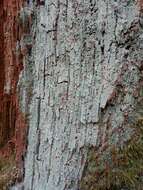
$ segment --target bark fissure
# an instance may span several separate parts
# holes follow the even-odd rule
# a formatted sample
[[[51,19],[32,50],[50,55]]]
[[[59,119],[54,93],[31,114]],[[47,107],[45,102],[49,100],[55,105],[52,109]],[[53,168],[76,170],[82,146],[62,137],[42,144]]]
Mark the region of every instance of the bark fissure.
[[[139,22],[140,19],[138,6],[133,2],[101,0],[91,1],[92,0],[78,1],[58,0],[53,2],[50,0],[46,0],[33,9],[37,13],[33,27],[35,32],[33,36],[35,42],[31,52],[31,56],[34,60],[32,66],[32,71],[31,76],[33,80],[32,91],[32,95],[29,107],[29,129],[27,154],[25,160],[25,176],[23,186],[24,190],[77,190],[79,187],[79,182],[81,178],[88,154],[88,150],[92,147],[100,148],[97,150],[102,153],[106,147],[111,144],[107,141],[111,138],[113,145],[122,144],[124,140],[130,133],[127,128],[125,129],[127,118],[126,112],[132,112],[135,108],[136,100],[133,95],[138,83],[138,77],[139,73],[133,63],[138,62],[142,58],[141,54],[142,48],[139,41],[142,39],[142,31]],[[25,80],[24,71],[20,80]],[[25,73],[28,68],[25,67]]]

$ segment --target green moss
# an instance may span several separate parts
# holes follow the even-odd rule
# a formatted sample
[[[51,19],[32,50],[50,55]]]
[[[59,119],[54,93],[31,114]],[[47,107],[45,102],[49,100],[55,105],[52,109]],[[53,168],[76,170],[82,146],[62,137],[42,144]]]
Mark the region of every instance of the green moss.
[[[17,167],[16,168],[15,157],[16,156],[12,155],[8,158],[0,158],[0,190],[7,190],[9,186],[13,184],[18,179],[20,171],[19,173],[19,171]]]
[[[90,148],[89,150],[86,167],[85,171],[80,184],[80,189],[85,190],[121,190],[122,188],[128,190],[142,190],[143,184],[143,178],[142,180],[143,172],[143,118],[140,118],[132,128],[133,128],[134,132],[133,136],[123,147],[119,147],[111,146],[107,148],[104,152],[104,153],[99,154],[99,152],[93,148]]]

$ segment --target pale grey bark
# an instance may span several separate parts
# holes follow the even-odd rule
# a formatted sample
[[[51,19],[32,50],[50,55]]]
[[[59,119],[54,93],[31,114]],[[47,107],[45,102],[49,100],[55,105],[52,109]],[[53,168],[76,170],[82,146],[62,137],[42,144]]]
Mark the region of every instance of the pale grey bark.
[[[25,160],[25,174],[23,186],[25,190],[77,190],[79,181],[81,177],[86,160],[88,147],[98,145],[99,141],[104,142],[106,131],[107,121],[110,121],[111,129],[110,134],[113,129],[120,127],[123,124],[125,113],[134,110],[135,100],[133,96],[138,82],[138,70],[135,64],[140,62],[141,56],[141,46],[139,42],[143,39],[139,22],[139,10],[135,1],[123,0],[105,0],[45,0],[45,5],[41,5],[36,7],[30,3],[29,7],[34,13],[35,17],[33,23],[32,33],[33,37],[33,46],[32,53],[25,59],[25,68],[20,78],[19,85],[21,96],[21,106],[23,111],[29,113],[29,128],[27,154]],[[115,134],[114,143],[118,142],[118,134]],[[112,99],[115,100],[112,106],[108,104]],[[28,98],[30,89],[32,95]]]

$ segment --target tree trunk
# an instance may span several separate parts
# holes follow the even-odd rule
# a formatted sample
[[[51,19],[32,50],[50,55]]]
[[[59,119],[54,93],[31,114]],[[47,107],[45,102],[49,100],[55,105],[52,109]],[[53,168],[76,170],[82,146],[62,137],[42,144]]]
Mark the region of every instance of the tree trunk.
[[[31,0],[21,9],[20,16],[20,20],[26,28],[27,24],[27,18],[31,17],[31,30],[25,34],[21,43],[25,43],[27,54],[24,59],[24,68],[20,76],[17,88],[19,93],[19,103],[22,111],[27,116],[28,122],[27,152],[25,158],[25,171],[23,183],[11,189],[38,190],[76,190],[80,188],[79,184],[85,173],[85,167],[88,155],[91,148],[101,152],[105,150],[107,146],[116,145],[122,145],[130,138],[132,131],[128,126],[138,117],[138,102],[141,98],[139,93],[143,84],[141,79],[143,59],[143,45],[142,24],[141,2],[118,0],[74,0],[70,1],[66,0],[40,0],[36,2]]]

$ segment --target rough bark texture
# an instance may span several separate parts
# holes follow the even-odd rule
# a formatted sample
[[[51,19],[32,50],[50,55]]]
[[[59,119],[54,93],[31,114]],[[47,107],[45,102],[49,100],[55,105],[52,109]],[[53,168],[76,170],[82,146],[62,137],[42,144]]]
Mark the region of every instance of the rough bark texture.
[[[17,89],[17,85],[19,77],[19,73],[20,73],[23,67],[22,60],[23,56],[22,49],[18,48],[23,32],[18,22],[19,12],[22,6],[23,1],[9,1],[5,0],[5,1],[1,0],[0,3],[0,10],[1,8],[0,15],[0,54],[0,148],[1,146],[0,152],[0,156],[8,156],[12,152],[16,150],[16,161],[21,160],[21,158],[24,146],[25,123],[24,116],[20,111],[18,102]]]
[[[29,130],[27,155],[25,161],[25,177],[23,186],[25,190],[44,190],[48,189],[53,190],[73,190],[78,189],[78,183],[81,177],[86,160],[88,150],[91,146],[106,145],[108,137],[112,138],[114,144],[121,142],[128,138],[130,132],[127,127],[123,133],[122,131],[128,118],[128,113],[133,111],[136,103],[135,96],[139,82],[139,73],[137,65],[141,64],[142,58],[142,31],[140,25],[140,18],[139,7],[135,1],[96,1],[82,0],[74,1],[63,0],[51,1],[46,0],[44,1],[38,1],[36,5],[29,1],[29,10],[33,11],[34,17],[33,19],[32,36],[33,49],[30,51],[24,66],[24,71],[19,82],[19,86],[22,97],[21,104],[21,108],[25,111],[29,112]],[[25,107],[28,95],[27,89],[31,90],[30,106]]]
[[[21,43],[21,38],[26,32],[22,26],[19,21],[19,14],[21,9],[23,5],[23,0],[0,0],[0,189],[3,190],[7,188],[8,184],[12,183],[20,177],[20,170],[23,166],[22,160],[25,150],[25,144],[26,124],[25,115],[21,111],[19,107],[19,99],[17,91],[17,84],[19,79],[19,75],[23,67],[23,58],[25,54],[25,47]]]
[[[28,115],[29,127],[29,131],[27,141],[27,152],[25,160],[25,173],[24,182],[11,189],[38,190],[77,190],[79,187],[79,182],[82,176],[88,153],[90,147],[99,147],[98,151],[103,151],[106,146],[113,144],[121,144],[130,137],[131,131],[127,126],[130,121],[136,107],[139,88],[142,84],[140,77],[141,73],[143,54],[143,48],[142,44],[143,40],[142,29],[143,23],[141,11],[140,12],[141,3],[129,0],[105,0],[44,0],[34,1],[30,0],[27,4],[21,11],[20,17],[26,25],[28,17],[32,15],[32,25],[30,33],[24,36],[23,43],[27,44],[27,55],[24,61],[24,69],[20,76],[18,85],[20,101],[20,105],[22,112]]]

